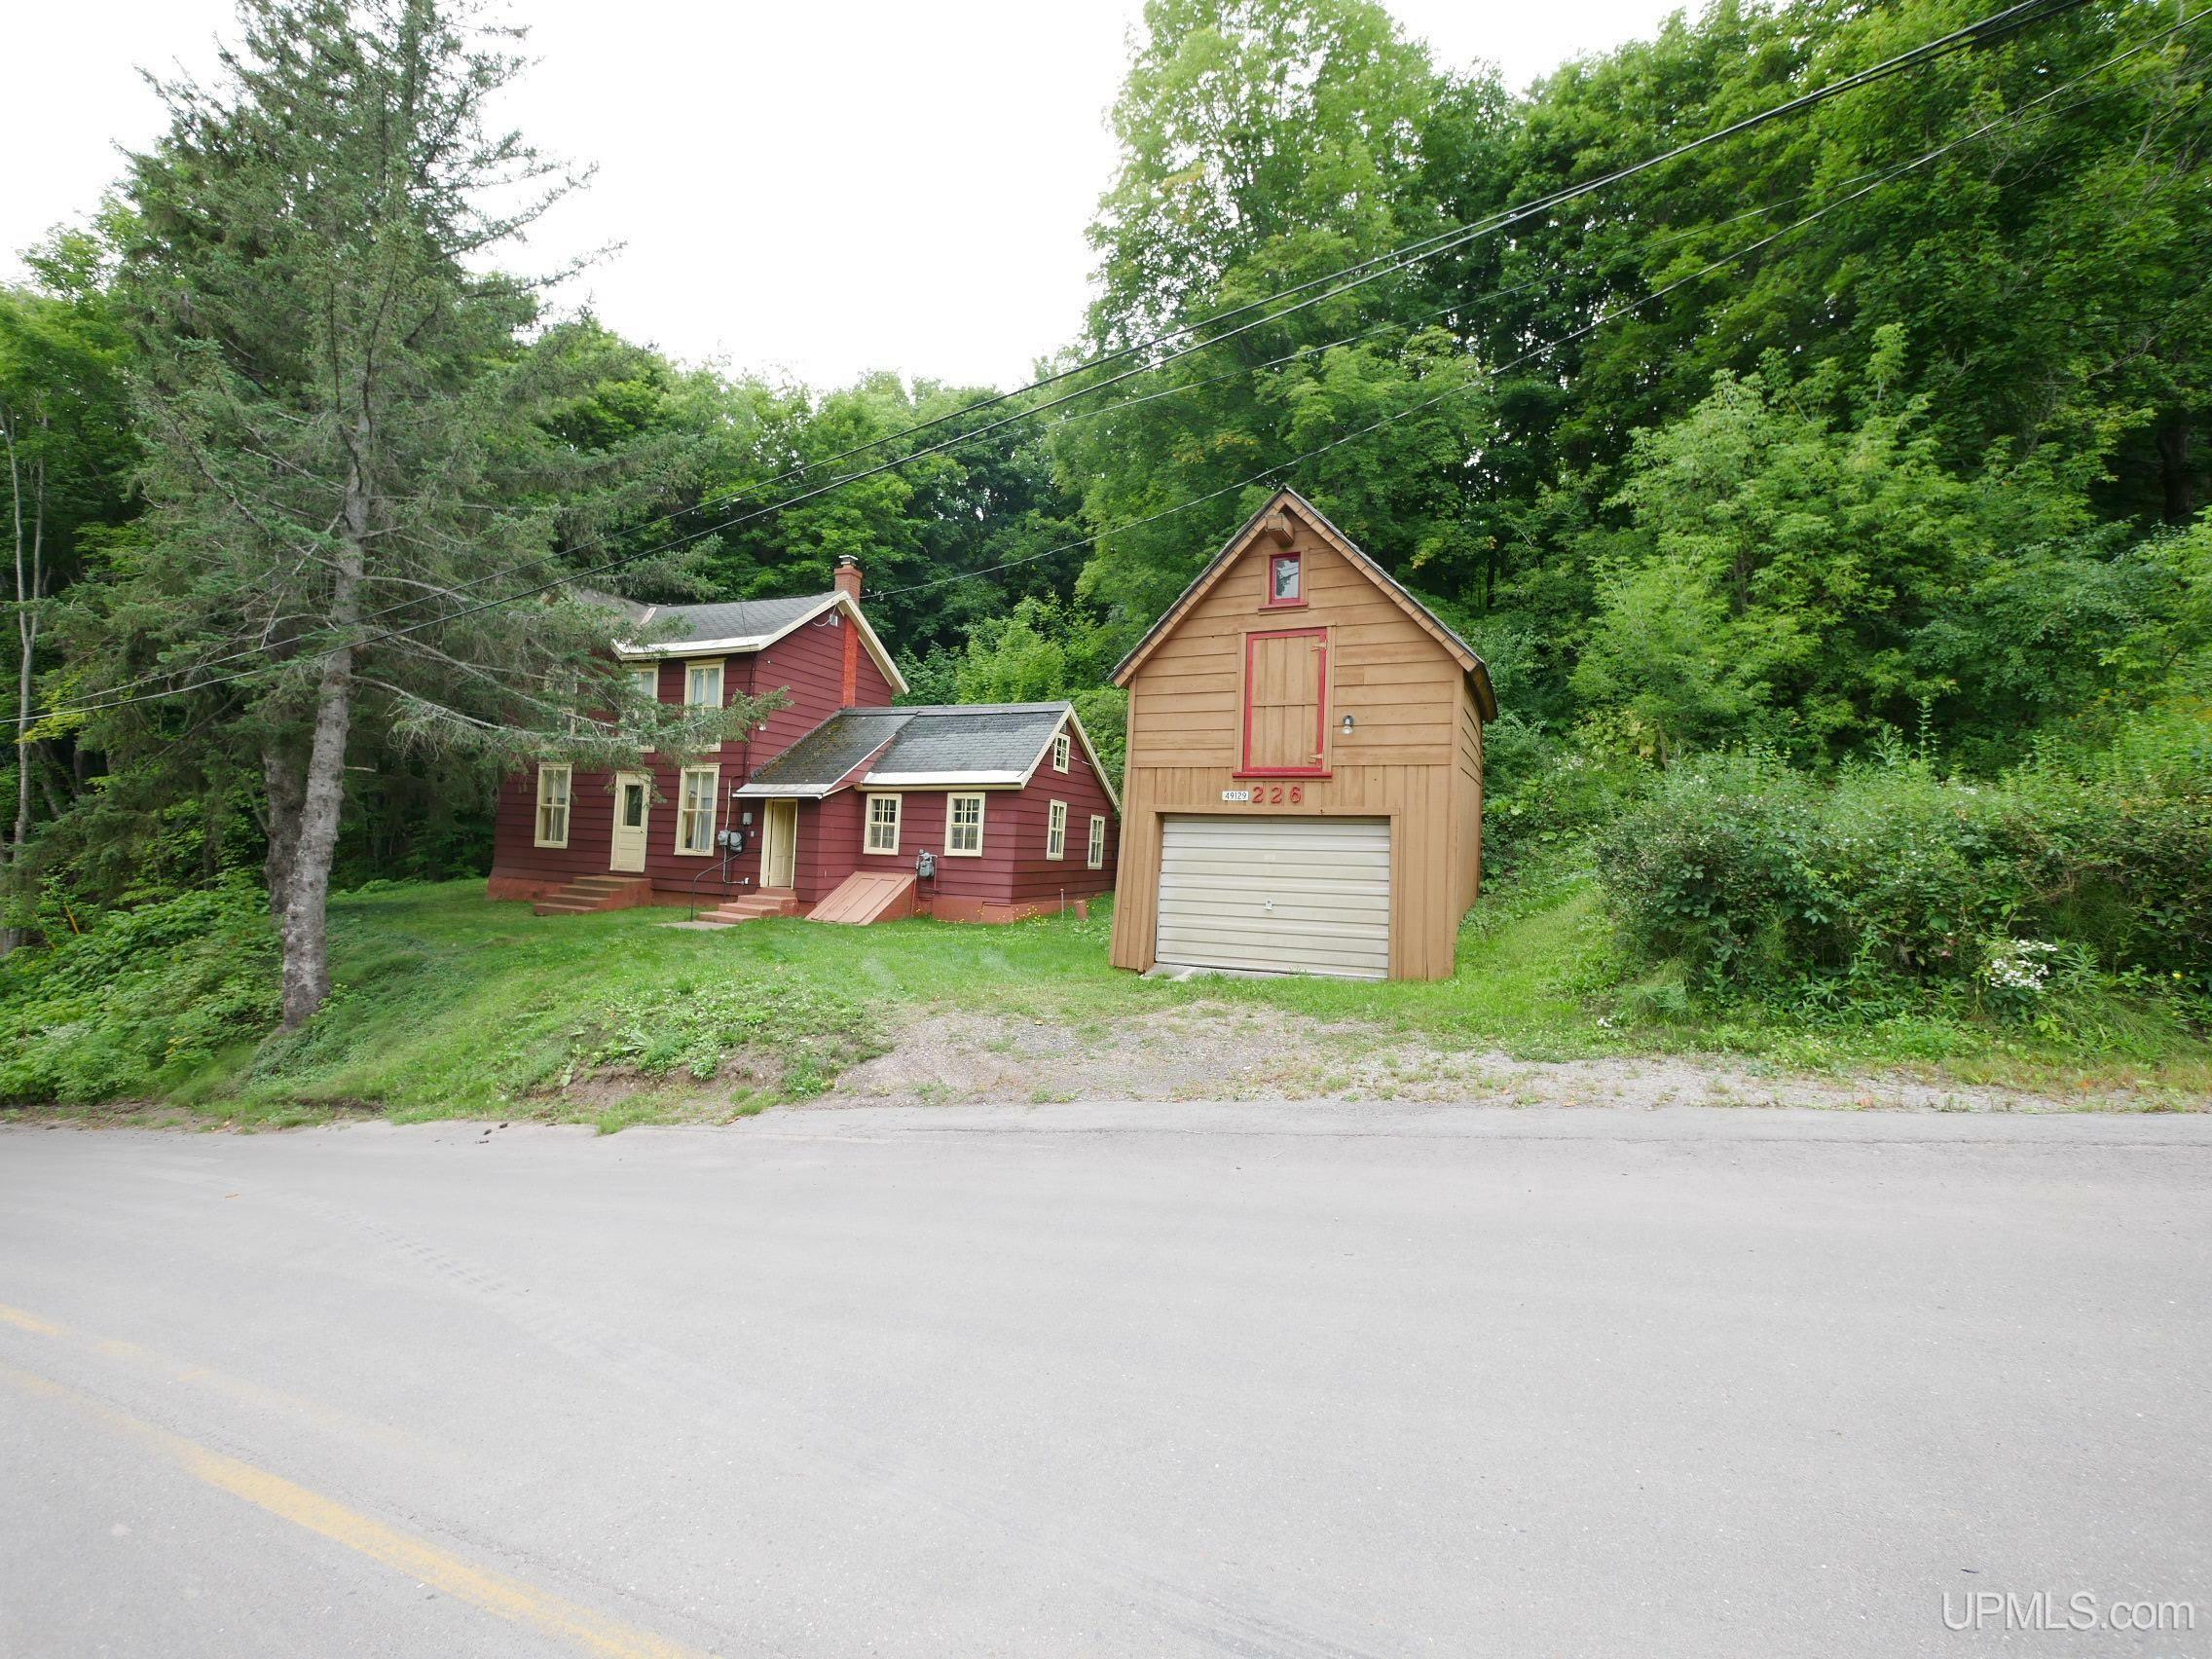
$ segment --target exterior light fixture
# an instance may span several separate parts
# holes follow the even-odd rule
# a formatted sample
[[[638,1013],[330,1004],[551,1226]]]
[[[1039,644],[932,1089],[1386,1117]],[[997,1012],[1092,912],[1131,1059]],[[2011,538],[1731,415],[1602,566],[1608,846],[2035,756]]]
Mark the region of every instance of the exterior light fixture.
[[[1354,717],[1347,712],[1343,718],[1341,729],[1344,735],[1348,736],[1352,734],[1355,724]]]

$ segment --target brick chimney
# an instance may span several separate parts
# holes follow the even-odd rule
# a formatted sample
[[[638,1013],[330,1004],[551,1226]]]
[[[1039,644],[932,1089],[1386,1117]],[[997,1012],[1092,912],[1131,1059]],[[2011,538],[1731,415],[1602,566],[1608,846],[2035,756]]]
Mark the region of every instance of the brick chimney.
[[[856,707],[859,653],[859,636],[853,618],[843,618],[841,697],[840,706],[846,708]],[[857,561],[852,555],[840,555],[837,561],[833,577],[836,592],[848,598],[857,615],[862,590],[862,572]]]

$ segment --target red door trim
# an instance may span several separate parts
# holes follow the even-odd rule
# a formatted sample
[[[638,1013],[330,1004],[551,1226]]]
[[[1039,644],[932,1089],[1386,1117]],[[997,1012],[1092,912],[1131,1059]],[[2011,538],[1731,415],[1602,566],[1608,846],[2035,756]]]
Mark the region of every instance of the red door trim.
[[[1328,630],[1324,627],[1261,631],[1247,633],[1243,681],[1242,765],[1234,775],[1239,778],[1328,778],[1326,738],[1328,716]],[[1270,768],[1254,767],[1251,762],[1252,710],[1252,667],[1255,644],[1261,640],[1308,638],[1319,640],[1316,679],[1316,720],[1314,753],[1324,758],[1320,764],[1303,767]]]

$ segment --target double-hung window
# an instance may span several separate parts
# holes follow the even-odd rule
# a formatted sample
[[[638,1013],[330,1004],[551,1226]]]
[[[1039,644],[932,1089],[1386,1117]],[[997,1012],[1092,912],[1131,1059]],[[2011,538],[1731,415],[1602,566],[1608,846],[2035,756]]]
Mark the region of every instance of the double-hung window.
[[[1067,773],[1070,769],[1072,754],[1072,736],[1064,729],[1054,737],[1052,752],[1052,769],[1058,773]]]
[[[686,662],[684,702],[687,706],[718,708],[723,707],[723,662],[719,660]]]
[[[1106,841],[1107,820],[1105,816],[1093,814],[1089,817],[1087,852],[1087,867],[1097,870],[1103,866]]]
[[[1068,807],[1065,801],[1053,800],[1049,802],[1048,831],[1046,855],[1048,859],[1057,860],[1064,859],[1068,820]]]
[[[980,856],[983,850],[984,795],[980,793],[955,793],[947,796],[946,830],[944,851],[949,856]]]
[[[659,668],[657,664],[634,665],[630,671],[639,695],[646,702],[658,702]]]
[[[568,845],[571,788],[571,767],[567,764],[542,764],[537,768],[535,844],[539,847],[563,849]]]
[[[872,793],[867,795],[866,852],[872,854],[896,855],[900,849],[903,795],[896,793]]]
[[[675,852],[688,856],[709,856],[714,850],[719,767],[686,767],[682,771],[678,804]]]

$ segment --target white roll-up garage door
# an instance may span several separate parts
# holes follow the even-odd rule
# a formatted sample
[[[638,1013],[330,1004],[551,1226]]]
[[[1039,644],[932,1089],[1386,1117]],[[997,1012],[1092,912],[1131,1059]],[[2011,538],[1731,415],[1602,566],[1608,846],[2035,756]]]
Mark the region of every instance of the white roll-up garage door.
[[[1303,818],[1256,815],[1169,816],[1163,821],[1156,960],[1164,965],[1384,978],[1389,969],[1390,842],[1388,819]]]

